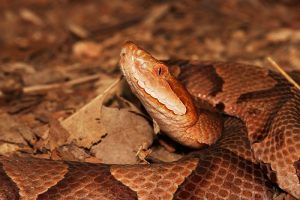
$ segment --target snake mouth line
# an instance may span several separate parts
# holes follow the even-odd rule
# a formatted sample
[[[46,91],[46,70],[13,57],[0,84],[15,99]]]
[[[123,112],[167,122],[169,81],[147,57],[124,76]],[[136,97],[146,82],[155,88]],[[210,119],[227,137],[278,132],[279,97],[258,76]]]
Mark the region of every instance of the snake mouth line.
[[[137,82],[138,81],[137,79],[133,77],[135,81],[132,81],[136,88],[138,88],[141,93],[142,91],[142,96],[143,96],[154,103],[154,105],[155,105],[159,106],[165,110],[166,110],[170,113],[171,113],[175,116],[180,116],[178,115],[174,112],[174,111],[170,109],[164,104],[159,101],[159,100],[148,93],[146,92],[145,88],[141,87]],[[156,110],[162,114],[165,114],[160,110],[162,109],[158,109]]]

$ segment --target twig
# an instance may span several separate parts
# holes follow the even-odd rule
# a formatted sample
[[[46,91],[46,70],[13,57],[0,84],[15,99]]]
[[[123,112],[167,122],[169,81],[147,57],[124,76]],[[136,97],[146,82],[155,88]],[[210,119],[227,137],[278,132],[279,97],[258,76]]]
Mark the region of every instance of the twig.
[[[300,86],[292,79],[292,77],[287,74],[282,68],[282,67],[279,66],[271,57],[267,57],[267,59],[275,69],[277,69],[287,80],[291,83],[299,90],[300,90]]]
[[[35,93],[42,92],[46,91],[60,88],[65,87],[71,87],[71,86],[80,84],[96,80],[100,78],[100,75],[98,74],[95,75],[87,76],[72,80],[68,81],[69,82],[51,84],[45,85],[39,85],[27,87],[23,88],[23,93],[26,94],[30,94]]]
[[[81,84],[92,81],[98,80],[101,76],[102,75],[97,74],[96,75],[92,75],[83,77],[76,79],[68,81],[69,82],[51,84],[39,85],[24,87],[23,90],[23,94],[28,94],[39,93],[51,90],[68,87],[71,87],[75,85]],[[0,97],[4,96],[4,95],[0,90]]]

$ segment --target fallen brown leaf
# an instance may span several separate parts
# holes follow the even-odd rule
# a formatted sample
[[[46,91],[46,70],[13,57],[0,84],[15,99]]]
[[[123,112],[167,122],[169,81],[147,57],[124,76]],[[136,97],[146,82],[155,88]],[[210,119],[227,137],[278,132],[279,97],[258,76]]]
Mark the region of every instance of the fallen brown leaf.
[[[29,147],[28,144],[29,143],[33,144],[36,140],[35,136],[31,130],[30,128],[25,125],[20,123],[11,116],[4,112],[0,110],[0,143],[1,141],[0,150],[0,154],[12,153],[18,150],[24,149],[28,150]]]
[[[130,164],[139,162],[136,155],[139,149],[142,145],[146,148],[149,147],[152,142],[153,138],[153,129],[145,118],[132,112],[128,109],[108,108],[110,107],[102,107],[101,119],[101,123],[105,126],[106,134],[104,138],[96,145],[92,147],[91,152],[94,153],[97,158],[101,160],[105,163],[112,164]]]
[[[95,58],[99,57],[102,51],[102,47],[98,44],[94,42],[88,41],[82,41],[74,44],[73,49],[73,53],[75,57],[82,58]]]
[[[69,144],[71,145],[61,146],[57,148],[53,151],[51,153],[51,159],[58,160],[58,159],[76,161],[85,161],[88,159],[92,160],[91,157],[86,150],[77,146],[73,144]]]
[[[48,145],[48,146],[51,151],[60,146],[66,144],[67,140],[68,140],[69,136],[70,135],[68,131],[64,129],[64,128],[60,123],[60,122],[54,119],[50,119],[49,128]]]
[[[118,79],[108,88],[101,94],[99,95],[90,102],[75,113],[66,119],[62,122],[62,126],[71,134],[68,140],[68,143],[72,142],[80,147],[89,148],[95,143],[99,142],[101,139],[101,137],[105,135],[105,130],[103,126],[100,122],[100,115],[101,107],[106,96],[116,87],[120,80]]]
[[[152,150],[150,156],[149,154],[149,158],[156,160],[162,161],[165,162],[172,162],[178,160],[184,156],[176,153],[171,153],[170,151],[166,150],[166,148],[161,146],[157,146],[150,149]]]
[[[21,149],[19,145],[15,144],[11,144],[6,142],[0,142],[0,155],[8,155],[13,153]]]

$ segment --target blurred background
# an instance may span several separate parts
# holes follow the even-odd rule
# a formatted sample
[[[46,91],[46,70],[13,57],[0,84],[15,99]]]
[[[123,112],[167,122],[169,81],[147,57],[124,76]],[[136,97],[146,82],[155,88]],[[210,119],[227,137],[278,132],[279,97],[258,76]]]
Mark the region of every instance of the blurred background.
[[[52,119],[63,119],[88,102],[107,87],[120,73],[118,64],[120,49],[123,43],[128,40],[135,42],[149,51],[156,57],[160,59],[168,59],[172,58],[229,61],[248,63],[267,67],[271,66],[265,59],[269,56],[286,69],[300,69],[300,1],[296,0],[183,0],[176,1],[144,0],[134,0],[130,1],[118,0],[107,1],[103,0],[62,0],[58,1],[48,0],[0,0],[0,121],[0,133],[12,130],[9,125],[16,127],[15,121],[10,121],[12,116],[33,131],[33,137],[45,137],[37,133],[43,125],[47,125]],[[0,146],[3,141],[14,144],[19,148],[26,146],[28,152],[33,152],[31,146],[36,144],[35,140],[28,136],[28,132],[22,132],[20,141],[7,136],[0,135]]]
[[[300,2],[296,0],[282,0],[278,1],[266,0],[207,0],[195,1],[191,0],[181,1],[124,1],[120,0],[110,1],[93,1],[63,0],[59,1],[43,0],[12,1],[7,0],[2,0],[0,6],[0,28],[1,32],[0,39],[0,52],[1,66],[11,64],[15,62],[23,62],[30,65],[36,70],[41,70],[49,66],[53,69],[56,65],[79,64],[96,71],[101,69],[108,72],[116,70],[121,44],[128,40],[134,41],[150,51],[159,58],[181,57],[186,59],[217,60],[230,60],[248,62],[254,64],[263,64],[265,56],[271,56],[282,65],[292,67],[300,66],[299,42],[300,38]]]

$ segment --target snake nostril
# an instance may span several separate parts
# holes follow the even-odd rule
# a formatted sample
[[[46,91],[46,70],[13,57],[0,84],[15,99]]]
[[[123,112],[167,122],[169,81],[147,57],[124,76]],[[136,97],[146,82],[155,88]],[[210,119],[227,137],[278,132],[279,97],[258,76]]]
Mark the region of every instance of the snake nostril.
[[[121,51],[120,55],[121,57],[125,57],[126,53],[126,49],[124,47]]]

